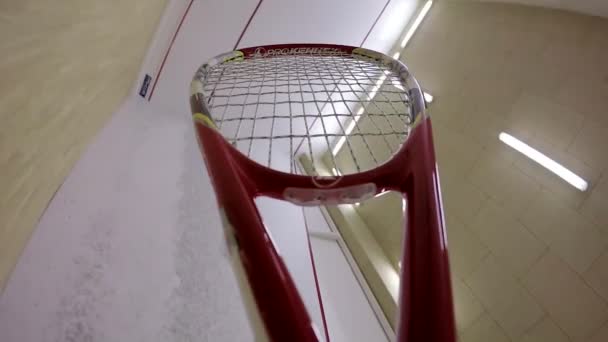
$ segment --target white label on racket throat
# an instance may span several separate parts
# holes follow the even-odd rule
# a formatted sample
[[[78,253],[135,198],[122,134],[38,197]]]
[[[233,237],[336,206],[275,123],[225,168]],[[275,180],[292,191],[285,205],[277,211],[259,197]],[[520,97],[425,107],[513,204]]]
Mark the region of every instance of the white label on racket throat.
[[[324,47],[303,47],[285,48],[267,49],[263,47],[259,47],[254,50],[253,57],[265,57],[281,55],[302,55],[306,54],[311,55],[336,55],[341,54],[342,50],[338,48]]]
[[[296,204],[306,206],[310,205],[331,204],[354,204],[373,197],[377,191],[377,186],[373,183],[366,183],[358,185],[334,189],[321,189],[299,188],[287,188],[284,193],[284,198],[289,201]]]

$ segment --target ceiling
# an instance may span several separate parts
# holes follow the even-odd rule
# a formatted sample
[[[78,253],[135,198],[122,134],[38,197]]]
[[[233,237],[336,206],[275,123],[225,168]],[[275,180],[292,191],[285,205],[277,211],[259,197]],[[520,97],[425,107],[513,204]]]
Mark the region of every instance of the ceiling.
[[[608,20],[565,11],[553,11],[538,7],[490,4],[477,1],[437,1],[401,56],[402,60],[425,89],[436,97],[430,109],[445,212],[457,325],[461,341],[608,341],[608,179],[608,115]],[[387,204],[362,203],[357,210],[393,263],[400,252],[398,229],[404,223],[387,214]],[[500,141],[500,132],[506,132],[522,140],[585,179],[589,184],[587,191],[580,191]],[[595,14],[608,14],[608,1],[530,1],[523,3],[565,8]]]
[[[608,17],[608,1],[604,0],[450,0],[453,1],[477,1],[490,2],[513,3],[523,4],[527,5],[560,9],[568,10],[596,16]]]

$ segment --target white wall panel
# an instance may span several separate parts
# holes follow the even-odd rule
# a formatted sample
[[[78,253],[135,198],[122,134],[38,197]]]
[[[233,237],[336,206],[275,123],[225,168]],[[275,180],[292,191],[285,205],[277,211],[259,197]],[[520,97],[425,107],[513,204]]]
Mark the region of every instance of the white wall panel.
[[[307,235],[302,208],[289,203],[264,197],[256,198],[256,203],[262,216],[264,223],[270,234],[275,245],[289,270],[291,275],[312,319],[321,334],[323,334],[323,323],[315,283],[308,244]]]
[[[232,50],[247,21],[257,4],[257,0],[195,0],[180,31],[170,52],[154,93],[151,99],[151,104],[165,107],[174,114],[181,113],[190,113],[189,104],[189,89],[190,81],[197,68],[209,59],[218,54]]]
[[[331,342],[348,342],[389,341],[372,309],[362,289],[354,275],[338,243],[334,241],[330,241],[313,237],[311,240],[319,281],[330,338]]]
[[[24,252],[0,300],[0,341],[5,342],[42,341],[246,341],[252,339],[236,283],[229,262],[215,200],[195,139],[189,115],[168,115],[162,110],[155,110],[140,101],[130,101],[118,112],[78,163],[51,203]]]
[[[290,0],[264,0],[239,46],[243,47],[259,45],[289,43],[323,43],[359,46],[385,4],[385,1],[364,0],[360,1],[338,0],[312,0],[308,1]]]
[[[139,96],[139,92],[146,73],[152,77],[152,82],[154,82],[161,66],[166,52],[170,47],[172,39],[176,32],[182,18],[192,0],[174,0],[168,2],[155,33],[152,41],[149,46],[138,76],[133,88],[132,96]],[[148,96],[152,87],[151,83],[148,89]]]
[[[311,233],[311,242],[317,275],[331,342],[343,341],[347,342],[364,341],[388,341],[389,339],[382,326],[381,319],[390,336],[394,336],[388,323],[383,316],[380,318],[375,315],[384,315],[367,286],[359,281],[365,281],[353,259],[348,257],[343,249],[346,245],[340,237],[336,240],[318,237],[314,232],[327,234],[334,231],[329,226],[320,208],[316,207],[307,207],[305,211],[308,228]]]

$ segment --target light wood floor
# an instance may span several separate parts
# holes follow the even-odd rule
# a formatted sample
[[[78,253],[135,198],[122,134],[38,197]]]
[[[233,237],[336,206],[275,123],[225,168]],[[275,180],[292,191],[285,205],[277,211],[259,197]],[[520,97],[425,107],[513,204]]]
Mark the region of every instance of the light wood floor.
[[[41,0],[20,0],[0,2],[0,293],[21,252],[49,201],[88,144],[123,100],[133,85],[141,63],[168,0],[124,1],[93,1],[71,0],[56,2]]]

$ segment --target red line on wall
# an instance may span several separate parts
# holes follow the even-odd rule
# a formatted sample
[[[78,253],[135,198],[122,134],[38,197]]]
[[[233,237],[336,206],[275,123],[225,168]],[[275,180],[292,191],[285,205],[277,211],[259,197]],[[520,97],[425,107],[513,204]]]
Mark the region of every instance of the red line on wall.
[[[183,15],[175,32],[172,38],[169,46],[165,54],[155,79],[148,98],[148,101],[150,101],[154,92],[156,86],[163,70],[165,64],[169,54],[173,46],[177,36],[184,22],[186,17],[190,10],[194,0],[191,0]]]
[[[389,4],[391,0],[388,0],[382,9],[372,25],[364,38],[360,45],[360,47],[363,47],[363,45],[366,41],[369,36],[376,25],[380,18],[383,14]]]
[[[323,304],[321,292],[316,269],[314,259],[309,233],[307,227],[307,237],[310,256],[313,272],[318,299],[321,313],[323,326],[327,342],[330,342],[330,340],[326,318]]]
[[[253,18],[257,12],[263,0],[260,0],[249,18],[246,24],[237,40],[237,41],[234,46],[233,50],[237,50],[238,45],[239,45],[245,33],[253,19]]]

